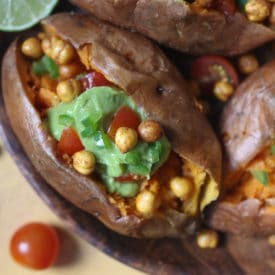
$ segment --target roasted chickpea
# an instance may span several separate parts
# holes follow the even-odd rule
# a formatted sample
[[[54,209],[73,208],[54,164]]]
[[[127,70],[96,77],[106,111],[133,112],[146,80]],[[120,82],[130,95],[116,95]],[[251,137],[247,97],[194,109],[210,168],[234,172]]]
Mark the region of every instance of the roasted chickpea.
[[[219,238],[218,233],[215,231],[210,229],[206,229],[201,231],[200,231],[197,236],[197,245],[201,248],[215,248],[218,246]]]
[[[85,70],[84,66],[83,66],[79,63],[73,62],[75,63],[73,63],[62,65],[59,66],[59,78],[62,80],[66,80],[74,77],[81,73]]]
[[[24,55],[33,59],[37,59],[41,57],[43,54],[40,41],[39,39],[35,37],[31,37],[31,38],[26,39],[23,43],[21,48],[22,52]]]
[[[170,186],[171,190],[175,196],[179,198],[184,200],[188,198],[191,194],[193,190],[194,186],[192,181],[186,178],[182,177],[173,177],[170,182]]]
[[[270,14],[271,10],[271,5],[265,0],[250,0],[246,3],[245,8],[245,10],[247,17],[250,21],[257,22],[261,22],[265,20]]]
[[[41,45],[43,51],[47,56],[51,57],[51,48],[52,50],[51,45],[51,41],[48,39],[46,38],[42,40]]]
[[[73,166],[76,171],[83,175],[89,175],[94,171],[95,167],[95,163],[96,163],[94,155],[91,152],[84,150],[77,152],[72,156],[73,162]]]
[[[115,138],[115,142],[119,149],[122,153],[125,153],[129,151],[133,148],[134,148],[137,143],[138,140],[137,133],[134,129],[126,127],[121,127],[116,131]]]
[[[147,190],[143,190],[136,198],[136,208],[138,211],[139,212],[144,215],[147,216],[153,213],[155,208],[156,199],[156,195],[153,193]]]
[[[57,38],[53,39],[52,40],[51,51],[51,55],[50,55],[55,61],[57,63],[61,65],[68,64],[72,62],[76,55],[74,48],[68,43],[60,39],[55,39]]]
[[[58,83],[57,88],[56,87],[57,94],[62,102],[70,102],[76,98],[81,92],[81,85],[79,81],[75,79],[68,79],[70,80],[65,80]]]
[[[228,82],[224,81],[219,81],[215,83],[214,89],[214,93],[217,98],[222,101],[227,101],[232,94],[233,94],[234,90],[233,86]]]
[[[148,120],[141,122],[139,126],[138,127],[138,132],[142,140],[146,141],[147,142],[153,142],[159,139],[161,136],[163,132],[163,130],[161,126],[158,122],[151,120]]]
[[[246,55],[241,56],[238,61],[238,66],[241,73],[246,74],[250,74],[254,72],[259,68],[259,64],[257,59],[254,55],[250,54],[246,54]]]

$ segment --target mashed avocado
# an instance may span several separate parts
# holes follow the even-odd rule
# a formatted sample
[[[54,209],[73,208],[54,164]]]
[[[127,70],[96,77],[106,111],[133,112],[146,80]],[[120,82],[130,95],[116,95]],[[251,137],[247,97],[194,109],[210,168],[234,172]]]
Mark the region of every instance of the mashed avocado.
[[[166,161],[170,151],[170,143],[164,135],[157,142],[149,143],[139,140],[138,144],[130,151],[124,154],[120,152],[113,140],[106,134],[113,116],[121,107],[126,105],[139,114],[141,120],[146,119],[146,115],[143,110],[137,107],[131,98],[122,91],[111,87],[96,87],[86,91],[70,103],[61,103],[48,110],[47,124],[49,131],[56,140],[60,140],[61,135],[64,128],[71,126],[76,130],[86,150],[91,152],[95,155],[97,164],[97,171],[106,185],[109,192],[118,192],[124,197],[129,197],[133,196],[138,192],[139,186],[137,183],[120,183],[115,180],[116,177],[132,174],[143,176],[149,178],[152,173]]]

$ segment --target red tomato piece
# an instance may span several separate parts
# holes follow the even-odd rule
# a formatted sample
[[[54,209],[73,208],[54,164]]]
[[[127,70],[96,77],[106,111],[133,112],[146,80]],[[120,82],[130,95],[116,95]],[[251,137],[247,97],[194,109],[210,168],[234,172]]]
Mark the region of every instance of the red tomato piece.
[[[69,127],[70,128],[65,128],[62,133],[61,138],[57,145],[57,149],[58,151],[61,155],[65,154],[72,155],[75,153],[84,149],[84,147],[77,133],[73,128]]]
[[[235,89],[239,83],[239,78],[237,73],[233,65],[225,58],[220,56],[212,55],[207,55],[198,58],[192,63],[190,71],[191,77],[199,82],[203,91],[207,93],[212,92],[215,82],[222,80],[225,78],[232,84]]]
[[[216,4],[215,8],[220,11],[224,13],[226,15],[233,15],[235,13],[236,9],[236,5],[235,0],[217,0],[215,6]]]
[[[99,86],[111,86],[112,84],[106,79],[104,75],[98,72],[94,72],[93,85],[94,87]]]
[[[104,76],[104,75],[98,72],[94,71],[87,73],[84,77],[79,80],[83,83],[82,84],[85,91],[86,90],[94,87],[101,86],[110,86],[113,84],[107,80]]]
[[[59,254],[60,248],[60,241],[57,233],[55,229],[48,225],[41,223],[30,223],[23,226],[16,231],[13,236],[10,243],[10,252],[15,261],[21,264],[34,269],[44,269],[52,265],[53,265]]]
[[[131,109],[131,108],[127,106],[124,106],[120,108],[114,116],[112,121],[108,129],[108,135],[114,140],[117,129],[121,127],[128,127],[137,130],[138,127],[141,121],[141,120],[138,114]]]

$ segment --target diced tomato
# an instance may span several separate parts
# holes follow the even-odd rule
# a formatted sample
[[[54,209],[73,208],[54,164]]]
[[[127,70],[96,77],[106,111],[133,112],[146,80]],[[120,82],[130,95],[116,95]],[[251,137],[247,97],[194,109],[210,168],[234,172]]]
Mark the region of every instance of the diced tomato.
[[[192,63],[190,71],[191,77],[199,82],[203,92],[209,93],[213,91],[214,84],[218,81],[223,80],[226,78],[229,83],[233,85],[234,89],[238,86],[239,82],[239,78],[237,73],[233,65],[225,58],[220,56],[212,55],[207,55],[198,58]]]
[[[236,7],[235,0],[217,0],[215,5],[216,9],[222,12],[226,15],[233,15],[235,13],[236,9]]]
[[[77,133],[73,128],[69,127],[70,128],[65,128],[62,133],[61,138],[57,145],[57,149],[58,151],[61,155],[65,154],[72,155],[75,153],[84,149],[84,147]]]
[[[94,72],[93,84],[94,88],[96,86],[108,86],[112,85],[105,77],[104,75],[98,72]]]
[[[104,76],[104,75],[98,72],[94,71],[87,73],[85,76],[80,79],[80,80],[82,83],[84,90],[86,90],[94,87],[101,86],[110,86],[113,84],[107,80]]]
[[[117,177],[115,179],[116,181],[121,182],[129,182],[138,181],[139,179],[137,176],[137,175],[130,174],[128,175]]]
[[[130,108],[128,106],[124,106],[120,108],[114,116],[112,121],[109,127],[108,131],[108,135],[113,139],[115,138],[115,135],[118,128],[123,127],[128,127],[137,130],[138,127],[141,121],[139,115]]]

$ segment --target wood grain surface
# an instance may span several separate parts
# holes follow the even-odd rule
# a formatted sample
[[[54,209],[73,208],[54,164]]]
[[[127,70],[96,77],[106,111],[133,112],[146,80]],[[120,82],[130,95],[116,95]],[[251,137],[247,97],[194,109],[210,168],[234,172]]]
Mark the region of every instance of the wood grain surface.
[[[165,275],[190,274],[270,274],[275,274],[275,247],[270,246],[266,239],[246,239],[242,237],[229,235],[224,237],[220,245],[217,249],[210,249],[202,250],[196,246],[194,239],[190,239],[180,240],[176,239],[144,240],[139,240],[118,235],[105,227],[93,217],[78,209],[64,199],[51,188],[48,185],[32,166],[12,130],[6,113],[1,92],[0,97],[0,135],[6,147],[24,176],[43,201],[66,223],[78,234],[96,247],[112,257],[133,267],[151,274]],[[17,34],[6,34],[0,33],[0,59],[10,42]]]

